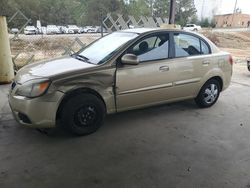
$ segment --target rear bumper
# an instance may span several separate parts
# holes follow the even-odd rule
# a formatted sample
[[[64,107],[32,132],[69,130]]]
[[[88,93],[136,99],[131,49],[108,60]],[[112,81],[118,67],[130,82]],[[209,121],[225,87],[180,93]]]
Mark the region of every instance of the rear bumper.
[[[231,83],[233,72],[233,66],[231,66],[227,68],[224,73],[222,77],[223,85],[222,91],[223,91],[229,87]]]

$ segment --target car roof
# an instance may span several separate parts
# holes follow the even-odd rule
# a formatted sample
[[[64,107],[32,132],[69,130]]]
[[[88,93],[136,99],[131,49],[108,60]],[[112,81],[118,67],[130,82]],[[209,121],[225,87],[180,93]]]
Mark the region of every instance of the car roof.
[[[158,28],[136,28],[132,29],[127,29],[120,31],[123,32],[128,32],[140,34],[145,33],[151,31],[158,30]]]
[[[159,31],[173,32],[177,32],[189,34],[197,36],[202,38],[207,41],[209,41],[210,41],[209,39],[202,34],[197,32],[190,31],[186,31],[181,29],[169,29],[163,28],[157,27],[159,28],[139,28],[129,29],[117,31],[118,32],[131,33],[135,33],[140,35],[149,33],[153,33]],[[211,46],[211,43],[209,42],[210,44]]]
[[[135,33],[139,34],[150,33],[150,32],[154,33],[156,31],[177,32],[185,33],[190,34],[196,35],[201,37],[204,38],[204,35],[200,33],[197,32],[187,31],[180,29],[169,29],[157,27],[158,28],[140,28],[128,29],[117,31],[118,32]]]
[[[151,33],[151,32],[153,33],[157,31],[170,31],[168,32],[173,31],[180,31],[180,32],[184,30],[178,29],[169,29],[157,27],[155,28],[140,28],[128,29],[117,31],[120,32],[124,32],[135,33],[140,34]]]

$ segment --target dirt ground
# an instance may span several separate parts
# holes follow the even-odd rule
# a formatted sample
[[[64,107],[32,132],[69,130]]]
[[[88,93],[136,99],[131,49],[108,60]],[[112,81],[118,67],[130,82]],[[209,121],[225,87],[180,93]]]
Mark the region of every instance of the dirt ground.
[[[209,38],[212,41],[221,49],[229,52],[233,55],[235,62],[239,62],[244,61],[248,58],[250,58],[250,32],[232,32],[228,33],[207,31],[202,33]]]

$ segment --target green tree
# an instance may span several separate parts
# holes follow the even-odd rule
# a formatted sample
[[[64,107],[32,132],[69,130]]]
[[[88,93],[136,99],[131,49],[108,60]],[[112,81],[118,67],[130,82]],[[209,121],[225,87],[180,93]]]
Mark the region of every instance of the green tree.
[[[14,10],[14,7],[12,7],[12,1],[10,0],[1,0],[0,3],[0,15],[9,16],[12,14],[13,14]]]
[[[211,20],[211,22],[208,18],[204,18],[200,21],[199,25],[200,23],[201,27],[215,27],[215,25],[214,20]]]
[[[196,14],[192,16],[191,15],[190,22],[190,23],[195,24],[199,24],[198,16]]]
[[[169,16],[168,13],[169,15],[169,11],[170,1],[168,0],[155,0],[154,3],[153,7],[154,13],[153,15],[157,17],[160,17],[165,18]]]
[[[121,7],[125,4],[120,0],[101,0],[103,1],[97,0],[85,0],[84,6],[85,6],[83,14],[82,19],[85,24],[94,25],[100,25],[101,20],[102,16],[104,16],[108,13],[120,13],[125,10]]]
[[[194,4],[194,0],[176,0],[176,23],[182,25],[182,26],[187,24],[187,23],[191,18],[192,16],[196,15],[197,10],[196,9]]]
[[[41,20],[43,25],[51,24],[64,25],[70,24],[89,25],[100,25],[102,17],[103,17],[108,13],[118,13],[122,14],[126,16],[131,15],[135,16],[137,19],[141,16],[153,16],[165,18],[168,17],[169,9],[169,4],[170,0],[131,0],[129,4],[125,4],[123,0],[0,0],[0,14],[5,14],[9,17],[15,13],[18,8],[22,13],[29,18],[32,19],[34,25],[37,19]],[[194,5],[194,0],[176,0],[176,23],[183,25],[189,21],[194,19],[194,16],[196,12]],[[16,20],[12,22],[16,24],[21,24],[20,20]]]
[[[28,18],[32,20],[33,24],[39,19],[41,20],[43,25],[50,24],[63,24],[76,23],[77,19],[78,19],[78,15],[76,15],[77,11],[81,5],[81,3],[77,0],[23,0],[9,0],[7,4],[3,5],[4,9],[8,9],[6,7],[7,5],[11,7],[11,13],[8,14],[9,17],[14,14],[17,10],[18,9]],[[18,19],[23,18],[20,16],[18,16],[17,19],[13,20],[13,22],[18,22]]]
[[[151,10],[150,6],[148,2],[144,0],[132,0],[128,6],[127,4],[128,8],[127,6],[128,12],[128,14],[131,15],[136,16],[134,17],[139,18],[141,16],[151,16]]]

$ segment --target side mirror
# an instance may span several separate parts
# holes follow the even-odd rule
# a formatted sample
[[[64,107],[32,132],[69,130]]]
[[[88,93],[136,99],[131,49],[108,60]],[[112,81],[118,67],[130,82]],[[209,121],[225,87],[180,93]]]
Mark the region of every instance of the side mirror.
[[[137,56],[133,54],[126,54],[121,58],[122,64],[133,65],[138,65],[139,64],[139,60]]]

